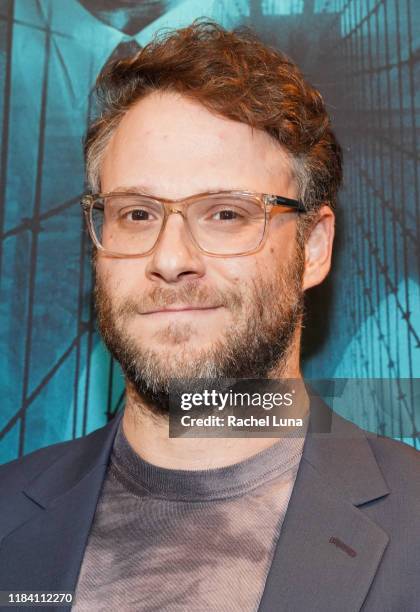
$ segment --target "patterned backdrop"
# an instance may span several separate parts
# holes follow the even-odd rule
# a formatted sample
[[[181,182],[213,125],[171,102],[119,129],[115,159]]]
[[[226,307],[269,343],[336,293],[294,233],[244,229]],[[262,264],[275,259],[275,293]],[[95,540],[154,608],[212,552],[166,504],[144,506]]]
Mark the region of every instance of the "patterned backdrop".
[[[91,294],[90,245],[82,221],[78,202],[83,189],[82,138],[89,118],[95,111],[91,92],[96,75],[109,56],[125,54],[147,43],[158,28],[188,25],[196,17],[207,16],[227,27],[251,24],[263,39],[291,56],[323,94],[345,153],[345,184],[340,200],[333,270],[326,283],[308,293],[308,318],[304,340],[304,374],[310,378],[353,379],[353,396],[337,407],[342,413],[363,426],[405,440],[419,448],[419,357],[420,351],[419,264],[419,85],[420,3],[416,0],[93,0],[0,0],[0,114],[1,136],[0,181],[0,386],[0,463],[49,444],[80,436],[104,424],[124,402],[120,367],[111,359],[96,331]],[[377,379],[393,381],[386,394],[376,391]]]

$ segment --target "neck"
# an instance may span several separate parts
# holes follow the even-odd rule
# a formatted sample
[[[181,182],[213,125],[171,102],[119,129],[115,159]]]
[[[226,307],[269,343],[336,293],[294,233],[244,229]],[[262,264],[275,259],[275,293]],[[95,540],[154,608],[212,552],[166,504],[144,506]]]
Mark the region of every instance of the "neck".
[[[156,415],[147,404],[143,402],[130,383],[126,383],[126,401],[122,424],[125,435],[132,448],[145,460],[155,465],[168,468],[189,470],[218,468],[240,462],[271,446],[279,441],[279,437],[209,438],[169,438],[169,417]],[[272,371],[267,378],[280,379],[292,378],[302,382],[302,376],[300,370],[298,356],[289,353],[289,358],[280,376],[278,371]],[[309,400],[304,385],[298,383],[294,403],[296,407],[296,417],[303,417],[308,410]]]

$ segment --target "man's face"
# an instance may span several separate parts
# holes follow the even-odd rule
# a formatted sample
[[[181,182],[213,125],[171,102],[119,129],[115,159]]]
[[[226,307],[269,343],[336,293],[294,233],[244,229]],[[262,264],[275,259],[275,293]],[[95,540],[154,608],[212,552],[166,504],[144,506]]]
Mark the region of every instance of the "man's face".
[[[160,401],[173,378],[263,378],[273,370],[279,377],[285,370],[288,350],[295,337],[302,311],[304,254],[296,245],[296,214],[277,214],[269,223],[267,240],[259,252],[247,256],[212,257],[200,252],[191,241],[181,215],[170,215],[163,235],[153,254],[133,259],[121,259],[98,254],[96,261],[96,303],[100,330],[108,347],[121,364],[128,379],[142,396],[156,404],[156,411],[165,412],[164,402]],[[105,193],[130,188],[143,189],[152,195],[173,199],[213,190],[242,190],[270,193],[297,198],[287,159],[281,148],[266,134],[241,123],[215,116],[200,105],[175,94],[155,93],[143,99],[126,113],[106,149],[101,170],[101,191]]]

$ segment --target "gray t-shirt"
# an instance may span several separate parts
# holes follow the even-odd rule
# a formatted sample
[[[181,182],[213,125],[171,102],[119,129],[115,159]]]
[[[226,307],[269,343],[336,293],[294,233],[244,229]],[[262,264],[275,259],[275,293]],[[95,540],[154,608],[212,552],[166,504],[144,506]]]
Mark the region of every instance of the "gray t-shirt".
[[[282,437],[272,446],[245,460],[226,467],[200,470],[178,470],[159,467],[143,460],[133,449],[124,435],[121,419],[115,439],[107,473],[98,502],[78,580],[73,610],[78,611],[217,612],[254,612],[258,609],[302,454],[304,429],[299,437]]]

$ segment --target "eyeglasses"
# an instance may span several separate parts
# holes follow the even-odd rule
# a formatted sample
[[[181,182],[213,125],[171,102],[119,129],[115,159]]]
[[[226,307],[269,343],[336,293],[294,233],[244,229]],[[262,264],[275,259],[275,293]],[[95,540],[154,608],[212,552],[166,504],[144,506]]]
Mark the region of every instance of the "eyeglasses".
[[[145,256],[152,253],[163,233],[170,214],[180,214],[186,222],[190,237],[199,250],[210,256],[239,256],[253,253],[261,247],[267,234],[268,219],[277,214],[290,212],[301,213],[307,212],[302,202],[277,195],[262,194],[245,191],[216,191],[193,195],[183,199],[173,200],[153,197],[136,193],[114,193],[87,195],[82,198],[81,203],[90,235],[96,247],[103,253],[117,257],[134,257]]]

